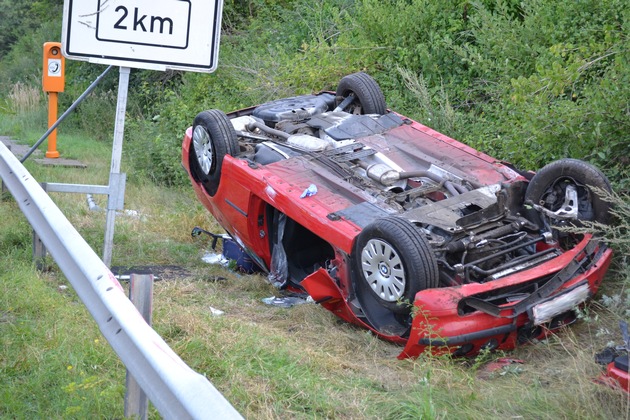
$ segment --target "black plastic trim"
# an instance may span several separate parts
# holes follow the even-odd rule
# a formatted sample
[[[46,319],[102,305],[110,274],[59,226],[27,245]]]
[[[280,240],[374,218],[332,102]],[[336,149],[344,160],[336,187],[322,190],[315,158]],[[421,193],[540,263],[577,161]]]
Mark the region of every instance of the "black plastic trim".
[[[497,335],[510,333],[516,330],[518,328],[514,323],[509,324],[485,330],[477,331],[472,333],[459,335],[450,337],[434,338],[421,338],[417,343],[424,346],[450,346],[462,344]]]

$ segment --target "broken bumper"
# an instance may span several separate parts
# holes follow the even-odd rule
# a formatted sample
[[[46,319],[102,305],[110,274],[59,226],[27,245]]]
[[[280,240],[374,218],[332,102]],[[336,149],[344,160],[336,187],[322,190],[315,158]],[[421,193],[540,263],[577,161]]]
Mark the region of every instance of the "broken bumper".
[[[572,322],[574,318],[573,309],[595,294],[611,261],[612,251],[602,243],[588,235],[573,249],[554,259],[532,269],[498,280],[483,284],[469,284],[457,287],[425,290],[418,293],[414,304],[416,312],[408,341],[399,358],[416,357],[424,351],[435,353],[452,353],[456,355],[474,354],[483,349],[513,349],[517,343],[545,336],[550,331]]]

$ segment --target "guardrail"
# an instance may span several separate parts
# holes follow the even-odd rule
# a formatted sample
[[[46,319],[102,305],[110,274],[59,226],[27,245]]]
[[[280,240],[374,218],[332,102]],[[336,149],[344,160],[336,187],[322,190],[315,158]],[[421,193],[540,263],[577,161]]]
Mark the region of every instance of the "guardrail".
[[[0,176],[34,230],[88,309],[106,339],[163,417],[176,419],[199,418],[241,419],[242,417],[213,385],[205,377],[189,368],[145,321],[126,295],[113,274],[71,224],[37,182],[5,145],[0,142]]]

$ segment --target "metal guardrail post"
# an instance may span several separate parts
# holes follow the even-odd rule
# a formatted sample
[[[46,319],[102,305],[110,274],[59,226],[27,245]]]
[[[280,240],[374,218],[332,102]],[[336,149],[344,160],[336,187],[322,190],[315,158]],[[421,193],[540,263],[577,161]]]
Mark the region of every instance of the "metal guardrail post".
[[[153,275],[146,275],[132,274],[130,278],[130,298],[135,307],[136,307],[148,325],[152,325],[153,283],[154,279]],[[127,369],[126,376],[126,391],[124,403],[124,415],[128,418],[137,418],[141,420],[146,420],[148,417],[148,400],[146,395],[131,373]]]
[[[46,267],[46,259],[47,251],[45,246],[35,231],[33,231],[33,260],[36,266],[39,271],[43,271]]]
[[[1,178],[0,181],[0,201],[2,201],[8,198],[9,194],[10,195],[6,186],[3,180]],[[9,145],[4,147],[8,148],[6,149],[10,151],[11,151],[11,146]]]
[[[242,417],[213,385],[204,377],[187,366],[180,358],[146,322],[128,298],[112,273],[71,224],[28,171],[4,145],[0,142],[0,175],[19,207],[83,302],[98,325],[103,335],[148,396],[150,400],[163,417],[170,419],[242,419]]]
[[[8,195],[8,190],[5,185],[3,181],[0,181],[0,201],[4,200],[6,195],[7,197]]]
[[[46,264],[46,258],[47,252],[46,248],[41,239],[35,230],[33,230],[33,237],[32,246],[33,260],[37,269],[41,271],[45,270]],[[47,184],[42,182],[41,186],[44,191],[47,192]]]

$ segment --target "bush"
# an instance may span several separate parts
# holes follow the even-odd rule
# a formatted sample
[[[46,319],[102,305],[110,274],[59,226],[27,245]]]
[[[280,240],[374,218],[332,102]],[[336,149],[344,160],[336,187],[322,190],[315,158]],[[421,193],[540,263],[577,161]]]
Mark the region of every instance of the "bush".
[[[499,156],[529,169],[535,169],[550,160],[568,156],[590,160],[611,171],[611,176],[616,182],[627,177],[627,173],[620,177],[630,145],[627,139],[629,124],[627,116],[627,99],[630,95],[628,63],[630,57],[628,47],[628,8],[618,1],[553,2],[539,1],[523,3],[521,15],[515,16],[499,3],[494,11],[479,5],[471,19],[471,35],[475,42],[453,46],[457,55],[470,66],[476,66],[490,83],[479,83],[474,97],[489,99],[480,103],[483,121],[494,135],[479,141],[474,130],[464,139],[475,145],[490,143],[490,147]]]

